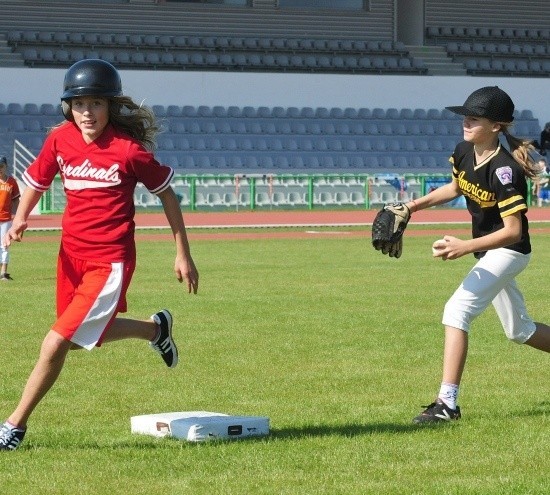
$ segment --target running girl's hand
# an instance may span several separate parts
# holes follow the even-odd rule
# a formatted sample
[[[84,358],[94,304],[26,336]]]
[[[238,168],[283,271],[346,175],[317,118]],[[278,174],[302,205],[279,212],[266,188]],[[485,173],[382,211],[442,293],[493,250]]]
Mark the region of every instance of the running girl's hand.
[[[182,283],[184,279],[186,280],[188,289],[188,294],[192,292],[196,294],[198,290],[199,279],[199,275],[194,263],[191,257],[185,257],[187,258],[177,256],[175,262],[174,270],[176,274],[176,276],[180,283]]]
[[[10,246],[12,241],[21,242],[23,237],[23,232],[28,228],[27,222],[17,222],[14,220],[13,224],[5,235],[4,239],[2,239],[3,243],[6,247]]]

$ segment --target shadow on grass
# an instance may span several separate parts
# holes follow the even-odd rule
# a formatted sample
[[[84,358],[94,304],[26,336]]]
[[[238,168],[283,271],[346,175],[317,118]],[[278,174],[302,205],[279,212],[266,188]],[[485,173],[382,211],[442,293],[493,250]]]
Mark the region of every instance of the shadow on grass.
[[[353,437],[378,434],[403,434],[415,432],[421,430],[451,426],[448,424],[427,425],[409,424],[385,423],[374,423],[370,424],[325,425],[307,426],[293,428],[271,429],[270,437],[281,439],[298,438],[317,437],[332,436]]]
[[[457,422],[448,423],[426,424],[422,425],[412,424],[383,423],[361,424],[357,423],[344,425],[307,425],[300,427],[284,428],[276,429],[272,428],[267,436],[237,438],[232,440],[224,439],[212,439],[205,442],[193,442],[169,437],[155,438],[145,435],[137,435],[131,440],[124,440],[104,443],[85,441],[64,442],[63,448],[81,450],[85,449],[94,450],[108,449],[113,450],[121,450],[134,449],[146,451],[173,449],[186,449],[201,448],[207,445],[211,447],[230,442],[269,442],[273,441],[327,437],[341,437],[346,438],[382,434],[407,434],[427,430],[453,428]],[[60,444],[25,442],[25,448],[21,451],[27,450],[58,449]],[[546,407],[550,407],[549,402]]]
[[[550,415],[550,401],[543,401],[542,403],[536,404],[525,410],[516,412],[515,415],[522,417],[533,417]]]

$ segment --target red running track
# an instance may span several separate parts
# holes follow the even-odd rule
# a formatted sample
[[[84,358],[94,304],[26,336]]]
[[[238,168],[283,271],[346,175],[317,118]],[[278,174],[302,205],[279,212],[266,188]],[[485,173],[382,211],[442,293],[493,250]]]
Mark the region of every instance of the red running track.
[[[244,227],[257,226],[261,227],[288,226],[338,226],[367,225],[371,224],[378,210],[362,210],[328,211],[317,210],[307,211],[279,211],[199,212],[184,212],[184,219],[187,227],[207,228],[236,226]],[[413,214],[410,224],[439,223],[470,223],[470,217],[466,209],[428,209]],[[36,230],[47,230],[61,227],[61,215],[34,215],[28,218],[29,229]],[[167,220],[163,213],[137,213],[135,219],[138,228],[168,227]],[[531,222],[544,221],[550,222],[550,208],[539,208],[535,207],[529,210],[528,217]]]

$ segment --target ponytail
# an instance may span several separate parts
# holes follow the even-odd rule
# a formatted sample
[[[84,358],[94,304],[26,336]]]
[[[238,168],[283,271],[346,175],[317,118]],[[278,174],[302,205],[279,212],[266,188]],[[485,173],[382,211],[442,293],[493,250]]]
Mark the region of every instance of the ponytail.
[[[501,130],[510,148],[510,151],[513,157],[522,167],[527,177],[532,178],[536,177],[541,171],[537,164],[529,153],[535,151],[532,141],[514,136],[508,131],[512,123],[499,123],[501,126]]]

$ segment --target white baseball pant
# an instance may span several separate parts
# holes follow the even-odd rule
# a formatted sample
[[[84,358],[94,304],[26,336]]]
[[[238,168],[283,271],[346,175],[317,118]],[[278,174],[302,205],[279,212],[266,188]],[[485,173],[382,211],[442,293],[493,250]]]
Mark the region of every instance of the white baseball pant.
[[[442,322],[445,325],[469,332],[471,322],[492,303],[500,320],[506,335],[511,340],[518,343],[524,343],[532,336],[536,329],[535,323],[528,315],[523,296],[516,284],[515,277],[525,269],[529,262],[531,255],[526,255],[504,248],[489,250],[484,257],[480,259],[468,274],[459,287],[445,305]]]
[[[4,243],[4,238],[12,224],[12,220],[0,223],[0,264],[9,264],[9,251],[8,247]]]

